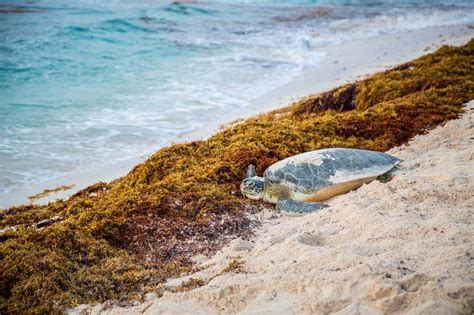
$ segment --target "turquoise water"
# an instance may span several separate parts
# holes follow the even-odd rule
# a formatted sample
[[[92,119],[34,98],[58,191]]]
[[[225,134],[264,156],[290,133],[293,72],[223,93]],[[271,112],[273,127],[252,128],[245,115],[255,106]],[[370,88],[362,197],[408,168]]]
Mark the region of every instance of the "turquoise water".
[[[110,163],[146,155],[167,144],[174,137],[198,130],[229,115],[237,114],[248,106],[249,101],[291,79],[306,67],[319,65],[322,56],[318,51],[319,47],[354,39],[435,25],[447,25],[474,22],[472,1],[441,2],[437,1],[307,1],[267,2],[184,3],[178,4],[149,1],[54,1],[7,1],[0,4],[0,194],[78,171],[97,168]]]

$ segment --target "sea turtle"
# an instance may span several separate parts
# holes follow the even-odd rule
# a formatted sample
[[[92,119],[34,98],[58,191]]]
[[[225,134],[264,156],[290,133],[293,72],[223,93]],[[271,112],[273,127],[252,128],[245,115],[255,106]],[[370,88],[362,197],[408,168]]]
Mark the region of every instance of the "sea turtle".
[[[277,162],[266,169],[262,177],[257,177],[254,165],[249,165],[246,178],[241,182],[241,190],[246,197],[253,199],[262,199],[266,202],[277,204],[277,209],[286,214],[298,214],[310,212],[321,209],[328,206],[319,202],[340,194],[345,193],[377,178],[382,179],[387,179],[397,170],[396,165],[400,163],[399,158],[380,152],[356,149],[338,148],[331,148],[312,151],[296,155]]]

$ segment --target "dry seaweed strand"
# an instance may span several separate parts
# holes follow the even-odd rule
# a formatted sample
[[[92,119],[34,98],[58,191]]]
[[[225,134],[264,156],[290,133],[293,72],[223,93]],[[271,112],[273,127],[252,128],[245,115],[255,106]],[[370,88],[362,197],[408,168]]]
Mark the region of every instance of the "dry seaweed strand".
[[[39,193],[28,197],[28,198],[30,202],[34,202],[37,200],[47,196],[52,193],[58,192],[61,191],[65,191],[70,189],[75,185],[64,185],[51,189],[46,189]]]
[[[260,203],[244,199],[239,192],[239,185],[248,164],[255,164],[259,173],[274,162],[294,154],[325,147],[353,147],[383,151],[404,143],[414,136],[456,117],[462,112],[462,104],[474,98],[474,40],[461,47],[442,47],[438,51],[369,78],[319,95],[309,96],[282,109],[255,117],[225,130],[206,140],[174,145],[160,150],[145,162],[135,167],[127,176],[110,183],[99,183],[83,190],[65,201],[57,201],[44,206],[19,206],[0,212],[0,229],[17,226],[0,238],[0,313],[59,312],[81,303],[93,303],[113,299],[121,301],[138,298],[167,279],[191,271],[191,258],[194,254],[212,254],[234,237],[248,237],[256,223],[251,214],[259,211]],[[64,220],[41,229],[33,228],[35,222],[59,216]]]

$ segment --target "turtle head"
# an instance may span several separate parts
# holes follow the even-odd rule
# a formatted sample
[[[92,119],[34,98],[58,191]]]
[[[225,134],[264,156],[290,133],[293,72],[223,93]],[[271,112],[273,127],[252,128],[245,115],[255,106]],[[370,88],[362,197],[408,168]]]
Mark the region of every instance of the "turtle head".
[[[243,194],[247,197],[251,199],[257,200],[262,198],[264,193],[264,178],[256,176],[255,166],[249,165],[247,172],[246,177],[242,182],[240,187]]]
[[[262,177],[254,176],[255,177],[246,178],[243,180],[240,187],[243,194],[247,197],[251,199],[257,200],[262,198],[264,193],[264,180]]]

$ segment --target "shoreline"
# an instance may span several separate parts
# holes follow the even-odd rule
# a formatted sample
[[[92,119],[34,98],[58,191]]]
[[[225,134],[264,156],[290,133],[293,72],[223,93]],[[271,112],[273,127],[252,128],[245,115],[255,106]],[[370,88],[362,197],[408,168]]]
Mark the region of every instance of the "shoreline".
[[[207,138],[219,130],[222,125],[228,125],[237,119],[242,119],[280,108],[301,97],[325,91],[343,84],[361,79],[365,76],[394,66],[433,51],[443,45],[459,45],[468,41],[474,32],[466,24],[446,27],[432,27],[395,34],[380,35],[370,38],[371,45],[367,45],[367,40],[357,40],[338,45],[324,47],[318,50],[326,54],[318,67],[307,69],[288,83],[281,86],[251,101],[248,107],[237,117],[229,117],[206,128],[171,140],[167,145]],[[36,200],[33,204],[42,204],[59,199],[66,198],[79,191],[99,181],[108,182],[123,176],[139,163],[144,161],[147,157],[142,157],[114,163],[99,168],[75,173],[71,175],[30,186],[0,196],[0,209],[28,203],[28,197],[39,194],[46,190],[52,190],[61,186],[73,186],[69,189],[57,191]],[[343,63],[339,63],[342,59],[347,60]],[[348,58],[349,50],[352,55]]]

